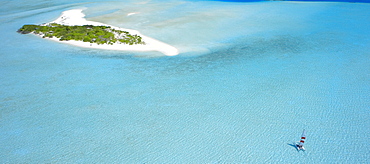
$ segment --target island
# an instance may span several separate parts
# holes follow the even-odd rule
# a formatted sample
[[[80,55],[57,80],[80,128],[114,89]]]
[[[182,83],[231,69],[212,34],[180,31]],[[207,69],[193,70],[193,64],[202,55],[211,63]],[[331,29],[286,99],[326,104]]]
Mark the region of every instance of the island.
[[[141,44],[145,45],[145,42],[142,41],[142,37],[137,35],[132,35],[128,32],[114,29],[109,26],[99,26],[87,25],[77,26],[79,25],[71,26],[63,25],[55,23],[49,23],[51,24],[37,25],[25,25],[17,31],[22,34],[26,34],[33,33],[41,36],[44,38],[51,38],[55,37],[62,41],[66,41],[73,40],[101,44],[107,44],[112,45],[115,43],[132,45],[137,44]]]
[[[73,9],[65,11],[55,20],[51,22],[38,25],[24,25],[17,31],[22,34],[33,34],[40,37],[66,44],[87,48],[111,50],[128,51],[155,51],[160,52],[167,56],[171,56],[178,55],[179,53],[178,49],[170,45],[142,34],[138,31],[130,29],[121,28],[98,22],[89,21],[84,18],[83,9]],[[128,13],[127,16],[133,15],[132,13]]]

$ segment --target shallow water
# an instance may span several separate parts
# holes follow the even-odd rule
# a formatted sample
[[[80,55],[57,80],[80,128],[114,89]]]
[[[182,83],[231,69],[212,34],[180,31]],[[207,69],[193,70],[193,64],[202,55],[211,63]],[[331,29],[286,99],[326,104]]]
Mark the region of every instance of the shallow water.
[[[0,39],[4,45],[0,49],[0,143],[0,163],[204,163],[293,163],[366,163],[369,159],[369,148],[363,147],[369,137],[370,49],[370,4],[334,3],[261,2],[251,3],[236,3],[201,1],[126,1],[116,2],[62,1],[36,1],[21,5],[16,1],[3,1],[0,12],[1,29]],[[16,34],[16,30],[24,24],[37,24],[52,21],[64,10],[84,7],[88,19],[127,28],[136,29],[146,35],[178,47],[182,53],[173,57],[165,57],[158,53],[144,53],[109,51],[86,49],[44,40],[34,36]],[[307,131],[306,152],[298,152],[290,144],[298,140],[303,129]],[[130,12],[140,12],[134,15],[126,16]]]

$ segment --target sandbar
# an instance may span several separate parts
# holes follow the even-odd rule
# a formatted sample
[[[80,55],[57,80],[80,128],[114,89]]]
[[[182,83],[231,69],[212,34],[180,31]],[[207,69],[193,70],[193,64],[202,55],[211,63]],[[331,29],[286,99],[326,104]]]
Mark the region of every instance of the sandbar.
[[[49,38],[49,39],[63,43],[81,47],[89,48],[102,49],[111,50],[134,51],[157,51],[162,53],[167,56],[174,56],[179,54],[178,49],[173,46],[141,34],[140,32],[135,30],[122,28],[113,26],[98,22],[89,21],[84,18],[85,14],[82,13],[83,9],[73,9],[62,12],[61,16],[55,20],[46,24],[55,23],[72,26],[79,25],[84,25],[105,26],[109,26],[115,29],[128,32],[132,35],[138,35],[142,37],[142,39],[145,43],[145,45],[130,45],[118,43],[114,43],[113,45],[103,44],[91,43],[87,42],[70,40],[68,41],[59,41],[59,38]]]

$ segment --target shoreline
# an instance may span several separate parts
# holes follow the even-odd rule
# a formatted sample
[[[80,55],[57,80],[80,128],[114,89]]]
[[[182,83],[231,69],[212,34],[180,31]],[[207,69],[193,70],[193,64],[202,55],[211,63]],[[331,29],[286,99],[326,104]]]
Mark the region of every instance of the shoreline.
[[[72,40],[68,41],[60,41],[59,38],[45,38],[55,41],[80,47],[88,48],[101,49],[109,50],[132,51],[142,51],[140,52],[149,51],[157,51],[162,53],[167,56],[174,56],[179,54],[178,49],[170,45],[152,38],[142,35],[139,31],[117,27],[102,23],[99,22],[89,21],[84,18],[85,14],[82,13],[83,9],[73,9],[65,11],[55,20],[45,24],[56,23],[69,26],[82,25],[106,26],[110,26],[111,28],[123,31],[126,31],[133,35],[138,35],[142,37],[142,40],[147,44],[143,45],[129,45],[125,44],[115,43],[113,45],[103,44],[92,43]]]

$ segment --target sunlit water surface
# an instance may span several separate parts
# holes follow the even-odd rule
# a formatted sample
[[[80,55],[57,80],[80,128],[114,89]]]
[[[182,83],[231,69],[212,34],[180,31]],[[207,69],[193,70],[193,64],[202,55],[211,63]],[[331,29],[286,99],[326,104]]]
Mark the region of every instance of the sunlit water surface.
[[[91,2],[87,0],[71,1],[18,1],[0,1],[0,39],[2,43],[0,56],[0,163],[365,163],[370,159],[368,146],[370,118],[369,108],[370,104],[370,5],[365,3],[307,2],[255,2],[243,3],[208,1],[107,1]],[[146,35],[177,47],[182,52],[178,56],[166,57],[156,52],[139,53],[86,49],[41,39],[31,35],[22,35],[14,32],[24,24],[39,24],[55,20],[63,10],[83,8],[88,20],[97,21],[121,27],[135,29]],[[290,145],[298,140],[303,129],[307,130],[306,152],[298,152]]]

